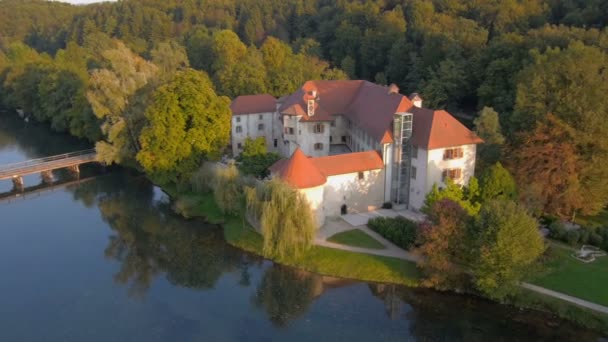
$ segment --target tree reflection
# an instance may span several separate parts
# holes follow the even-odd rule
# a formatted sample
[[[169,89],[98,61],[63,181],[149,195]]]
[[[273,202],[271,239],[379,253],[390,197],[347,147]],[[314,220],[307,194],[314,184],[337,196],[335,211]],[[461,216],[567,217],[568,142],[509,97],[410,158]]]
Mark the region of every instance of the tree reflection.
[[[305,313],[315,296],[319,294],[319,285],[322,293],[322,283],[321,276],[274,264],[274,265],[266,270],[254,296],[253,301],[256,306],[263,309],[267,314],[271,322],[278,326],[283,327],[287,325],[289,321],[294,319]]]
[[[108,223],[113,232],[104,253],[106,257],[120,262],[120,268],[113,278],[117,283],[129,285],[129,295],[144,296],[155,278],[164,274],[167,280],[175,285],[198,289],[210,289],[225,272],[242,269],[240,284],[246,285],[251,257],[225,243],[221,229],[198,220],[187,221],[172,212],[167,197],[160,200],[155,197],[154,186],[142,177],[135,177],[125,172],[117,172],[75,189],[74,197],[88,203],[92,201],[97,204],[103,220]]]

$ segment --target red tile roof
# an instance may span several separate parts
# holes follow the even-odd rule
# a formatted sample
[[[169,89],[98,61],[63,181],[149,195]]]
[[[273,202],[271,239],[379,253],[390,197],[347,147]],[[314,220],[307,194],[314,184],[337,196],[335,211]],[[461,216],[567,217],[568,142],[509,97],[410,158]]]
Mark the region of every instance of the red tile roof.
[[[364,152],[360,152],[337,155],[311,158],[311,159],[314,164],[326,177],[329,176],[345,174],[372,170],[381,169],[385,166],[378,152],[374,151],[366,151]]]
[[[279,112],[286,115],[293,115],[302,116],[301,121],[333,121],[336,115],[343,115],[367,132],[374,140],[383,143],[393,142],[392,131],[392,121],[395,113],[414,113],[412,143],[424,149],[432,149],[469,144],[476,144],[484,142],[477,136],[444,110],[435,111],[428,109],[415,107],[407,97],[398,93],[390,93],[388,87],[377,85],[367,81],[357,80],[324,80],[322,81],[308,81],[295,92],[280,99]],[[276,101],[271,95],[259,95],[257,96],[241,96],[234,100],[231,106],[234,114],[240,114],[273,111]],[[315,113],[312,117],[307,115],[307,99],[312,98],[315,91]],[[262,103],[266,103],[267,107],[263,107]]]
[[[275,112],[276,108],[276,99],[272,96],[268,94],[261,94],[259,95],[245,95],[239,96],[233,100],[230,106],[232,111],[233,115],[238,115],[256,113],[260,113]]]
[[[410,111],[413,115],[412,144],[424,148],[428,150],[447,147],[483,143],[483,140],[447,112],[443,110],[434,111],[429,109],[413,107]]]
[[[311,188],[325,184],[327,179],[319,170],[313,162],[298,148],[297,148],[289,159],[280,160],[274,164],[269,168],[271,172],[277,175],[289,184],[297,188]]]
[[[326,183],[327,177],[337,175],[380,169],[384,167],[383,161],[378,153],[374,151],[369,151],[337,155],[331,156],[308,158],[298,147],[289,159],[283,159],[278,161],[270,167],[270,171],[281,178],[294,187],[302,189],[316,187]]]

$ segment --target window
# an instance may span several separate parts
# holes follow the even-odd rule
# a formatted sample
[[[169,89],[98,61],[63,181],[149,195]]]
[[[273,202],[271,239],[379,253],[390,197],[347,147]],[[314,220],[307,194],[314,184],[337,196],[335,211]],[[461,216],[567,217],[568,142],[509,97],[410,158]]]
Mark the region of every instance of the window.
[[[417,170],[416,167],[412,166],[411,169],[411,179],[415,179],[414,180],[416,179],[416,174]]]
[[[331,127],[335,127],[336,123],[335,125],[335,121],[332,121],[330,124]]]
[[[301,129],[298,130],[298,135],[301,135]]]
[[[330,136],[330,143],[334,142],[333,141],[333,136]]]
[[[264,130],[264,126],[265,128],[264,124],[258,124],[258,130],[260,131]]]
[[[341,141],[344,143],[346,143],[346,136],[341,136]]]
[[[242,127],[240,126],[236,126],[235,128],[235,132],[237,133],[241,133],[242,131]]]
[[[238,142],[237,147],[239,150],[242,149],[242,145],[243,144],[239,143]]]
[[[273,147],[274,145],[275,149],[278,145],[278,139],[274,139]]]
[[[240,117],[236,117],[236,122],[239,123],[241,122],[241,118]]]
[[[259,120],[262,120],[263,119],[263,115],[260,114],[259,116]]]
[[[294,128],[290,127],[286,127],[284,128],[284,132],[285,134],[289,134],[293,135],[294,133]]]
[[[445,160],[458,159],[463,157],[463,149],[461,148],[454,148],[450,149],[446,149],[444,152],[443,160],[444,159]]]
[[[364,180],[364,172],[358,172],[358,179],[360,180]]]
[[[322,124],[315,124],[313,127],[313,132],[316,133],[321,134],[319,133],[324,133],[324,125]]]
[[[321,143],[315,143],[314,146],[314,150],[323,150],[323,144]]]
[[[448,170],[444,170],[442,176],[442,181],[445,182],[447,178],[449,178],[456,181],[459,180],[462,176],[462,170],[460,169],[446,169]]]
[[[412,147],[412,158],[417,159],[418,157],[418,147],[414,145]]]

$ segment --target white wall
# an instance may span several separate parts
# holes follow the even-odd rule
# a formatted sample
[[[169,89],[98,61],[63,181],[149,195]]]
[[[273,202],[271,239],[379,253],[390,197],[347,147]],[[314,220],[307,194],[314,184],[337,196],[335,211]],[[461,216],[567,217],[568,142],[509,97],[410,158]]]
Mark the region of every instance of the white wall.
[[[315,219],[317,224],[317,228],[321,227],[325,221],[325,216],[323,207],[324,203],[324,185],[305,189],[299,189],[298,191],[305,196],[309,203]]]
[[[330,131],[330,122],[299,122],[300,117],[283,115],[283,124],[284,128],[294,128],[294,134],[283,134],[288,143],[282,153],[285,157],[289,157],[295,150],[298,147],[308,156],[314,157],[325,156],[329,155],[329,149],[330,145],[329,141]],[[323,125],[323,133],[314,133],[314,125]],[[322,143],[322,149],[316,151],[314,147],[318,143]]]
[[[426,187],[426,192],[430,191],[435,182],[438,186],[446,186],[442,181],[442,176],[443,170],[450,169],[454,169],[458,168],[462,169],[462,176],[460,180],[455,180],[457,184],[467,185],[469,181],[470,177],[474,176],[476,152],[476,145],[475,144],[458,146],[463,148],[463,158],[448,160],[443,160],[445,148],[429,150],[428,155]],[[419,150],[419,157],[421,155]]]
[[[331,130],[330,134],[332,138],[331,144],[346,144],[347,138],[351,133],[347,127],[347,119],[342,115],[335,116],[334,126],[329,129]],[[343,136],[346,138],[345,141],[341,141]]]
[[[233,115],[231,122],[231,142],[233,155],[236,156],[242,152],[242,149],[237,148],[239,143],[243,146],[247,137],[254,139],[258,137],[265,137],[268,151],[277,152],[279,151],[280,138],[276,137],[274,132],[276,128],[275,119],[277,117],[276,113],[270,112],[265,113],[255,113],[239,115]],[[262,130],[258,130],[258,125],[263,124],[265,128]],[[237,126],[241,127],[242,131],[239,133],[236,132]],[[274,147],[274,139],[277,139],[277,147]]]
[[[380,208],[384,201],[384,170],[363,171],[364,178],[360,181],[358,172],[327,177],[324,194],[324,208],[325,216],[340,216],[342,204],[346,204],[349,212],[365,212]]]
[[[423,206],[426,195],[430,189],[427,185],[428,151],[424,149],[416,147],[418,151],[417,158],[412,158],[411,161],[412,166],[416,168],[416,179],[410,178],[410,192],[409,207],[410,209],[419,210]]]

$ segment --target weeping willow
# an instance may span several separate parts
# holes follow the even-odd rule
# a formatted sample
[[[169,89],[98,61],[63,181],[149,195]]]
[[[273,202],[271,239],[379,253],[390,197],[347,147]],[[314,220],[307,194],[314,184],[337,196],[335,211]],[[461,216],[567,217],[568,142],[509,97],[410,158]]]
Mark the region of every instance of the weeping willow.
[[[216,202],[221,211],[225,214],[232,215],[238,213],[241,192],[239,184],[239,175],[238,170],[233,164],[225,168],[217,168],[215,178],[215,191],[214,193]]]
[[[309,204],[304,196],[284,182],[277,179],[273,179],[256,188],[246,188],[247,215],[259,223],[264,240],[263,249],[264,254],[269,256],[286,257],[297,257],[310,248],[314,239],[315,227],[315,221]]]

